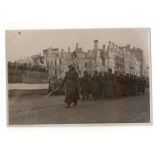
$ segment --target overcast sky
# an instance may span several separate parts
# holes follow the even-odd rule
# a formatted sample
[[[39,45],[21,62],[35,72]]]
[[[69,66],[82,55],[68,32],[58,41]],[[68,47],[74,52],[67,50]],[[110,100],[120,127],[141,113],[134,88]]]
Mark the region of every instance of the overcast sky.
[[[76,30],[76,29],[71,30],[67,29],[69,30],[10,30],[6,31],[6,53],[7,59],[8,61],[12,61],[25,57],[40,53],[42,53],[42,50],[47,48],[50,47],[63,49],[67,51],[69,45],[71,49],[71,51],[75,49],[75,46],[77,42],[79,43],[79,47],[81,47],[86,51],[89,49],[93,49],[93,41],[97,39],[98,41],[99,39],[99,48],[102,48],[103,43],[104,44],[108,45],[108,41],[112,41],[120,46],[124,46],[128,44],[130,44],[132,48],[134,46],[140,48],[144,51],[144,55],[147,62],[148,56],[149,51],[150,53],[150,33],[149,29],[80,29]]]

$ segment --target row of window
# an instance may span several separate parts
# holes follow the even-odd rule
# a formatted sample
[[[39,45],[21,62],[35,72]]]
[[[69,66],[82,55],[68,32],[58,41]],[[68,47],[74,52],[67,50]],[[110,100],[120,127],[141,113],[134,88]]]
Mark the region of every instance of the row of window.
[[[61,65],[62,63],[61,59],[53,61],[50,61],[50,65]]]

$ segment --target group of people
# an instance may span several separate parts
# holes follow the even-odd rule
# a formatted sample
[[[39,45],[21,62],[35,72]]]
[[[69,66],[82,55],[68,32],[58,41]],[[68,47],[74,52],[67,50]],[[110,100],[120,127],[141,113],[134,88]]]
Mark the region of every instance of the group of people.
[[[109,70],[103,74],[100,72],[94,71],[93,75],[91,75],[86,71],[84,71],[84,75],[80,78],[72,65],[67,66],[69,69],[64,78],[59,84],[57,91],[60,91],[64,85],[66,96],[65,101],[67,104],[67,108],[69,108],[73,102],[73,106],[76,106],[81,95],[83,100],[88,100],[91,95],[94,100],[97,100],[103,98],[108,98],[110,99],[119,97],[124,96],[136,95],[145,94],[146,81],[144,77],[139,77],[127,74],[125,75],[116,72],[113,74],[111,68],[107,69]]]
[[[121,74],[117,72],[116,71],[113,75],[112,70],[109,67],[108,72],[104,72],[104,75],[100,72],[95,71],[93,75],[91,77],[86,70],[84,73],[84,75],[81,79],[80,86],[81,94],[83,98],[83,100],[87,100],[91,94],[94,99],[95,100],[99,99],[103,97],[112,99],[112,98],[116,97],[115,98],[119,97],[124,96],[136,95],[145,94],[146,81],[144,77],[139,77],[127,74]]]

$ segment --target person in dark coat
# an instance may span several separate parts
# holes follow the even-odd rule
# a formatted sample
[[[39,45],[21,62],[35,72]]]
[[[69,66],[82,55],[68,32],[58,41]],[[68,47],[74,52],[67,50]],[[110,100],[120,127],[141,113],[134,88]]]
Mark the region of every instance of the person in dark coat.
[[[49,79],[48,82],[48,93],[51,92],[51,79]]]
[[[130,95],[134,95],[134,76],[132,75],[131,74],[129,82],[130,84]]]
[[[103,90],[103,94],[105,98],[106,96],[107,82],[106,84],[107,80],[107,73],[108,72],[104,71],[103,82],[104,87]]]
[[[98,96],[100,99],[103,95],[104,89],[104,78],[102,74],[102,72],[99,72],[98,78],[99,80],[99,85],[98,92]]]
[[[126,95],[126,78],[124,74],[121,74],[121,78],[122,88],[122,94],[121,92],[122,96],[124,96]]]
[[[123,95],[123,78],[121,73],[119,73],[117,80],[118,78],[117,82],[118,80],[118,93],[119,95],[117,96],[122,97]]]
[[[125,90],[125,95],[128,96],[130,95],[130,79],[129,74],[126,74],[125,81],[126,81]]]
[[[139,76],[137,82],[138,89],[137,90],[137,94],[140,95],[141,93],[141,78]]]
[[[110,99],[112,99],[112,98],[114,94],[114,77],[112,73],[112,69],[110,68],[109,67],[107,75],[105,76],[107,76],[106,85],[106,97]]]
[[[138,90],[137,92],[138,88],[137,81],[138,81],[136,76],[134,74],[133,79],[133,85],[134,83],[133,88],[133,94],[136,95],[137,95]]]
[[[90,85],[90,79],[89,75],[87,71],[84,71],[84,74],[80,81],[80,92],[83,98],[83,100],[88,100],[89,99],[90,91],[90,87],[89,89]]]
[[[91,86],[92,88],[91,92],[92,96],[94,99],[95,100],[99,99],[98,98],[99,85],[100,85],[98,76],[98,72],[96,71],[94,71],[94,73],[91,79]]]
[[[143,76],[141,79],[141,91],[143,95],[145,94],[146,82],[145,78]]]
[[[116,70],[114,73],[114,95],[116,98],[120,96],[120,87],[119,78],[119,74]]]
[[[67,103],[67,104],[66,108],[70,108],[70,107],[73,102],[75,107],[76,106],[78,102],[79,98],[79,79],[78,74],[75,70],[73,66],[74,65],[70,65],[68,66],[69,70],[66,74],[61,84],[59,90],[65,83],[66,88],[66,92],[65,103]]]

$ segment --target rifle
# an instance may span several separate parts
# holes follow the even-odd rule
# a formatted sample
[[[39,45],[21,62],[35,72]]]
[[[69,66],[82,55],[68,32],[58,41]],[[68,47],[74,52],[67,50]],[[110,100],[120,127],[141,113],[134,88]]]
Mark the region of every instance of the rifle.
[[[52,94],[58,91],[59,89],[60,88],[56,88],[56,89],[48,93],[45,97],[46,98],[47,98]]]

